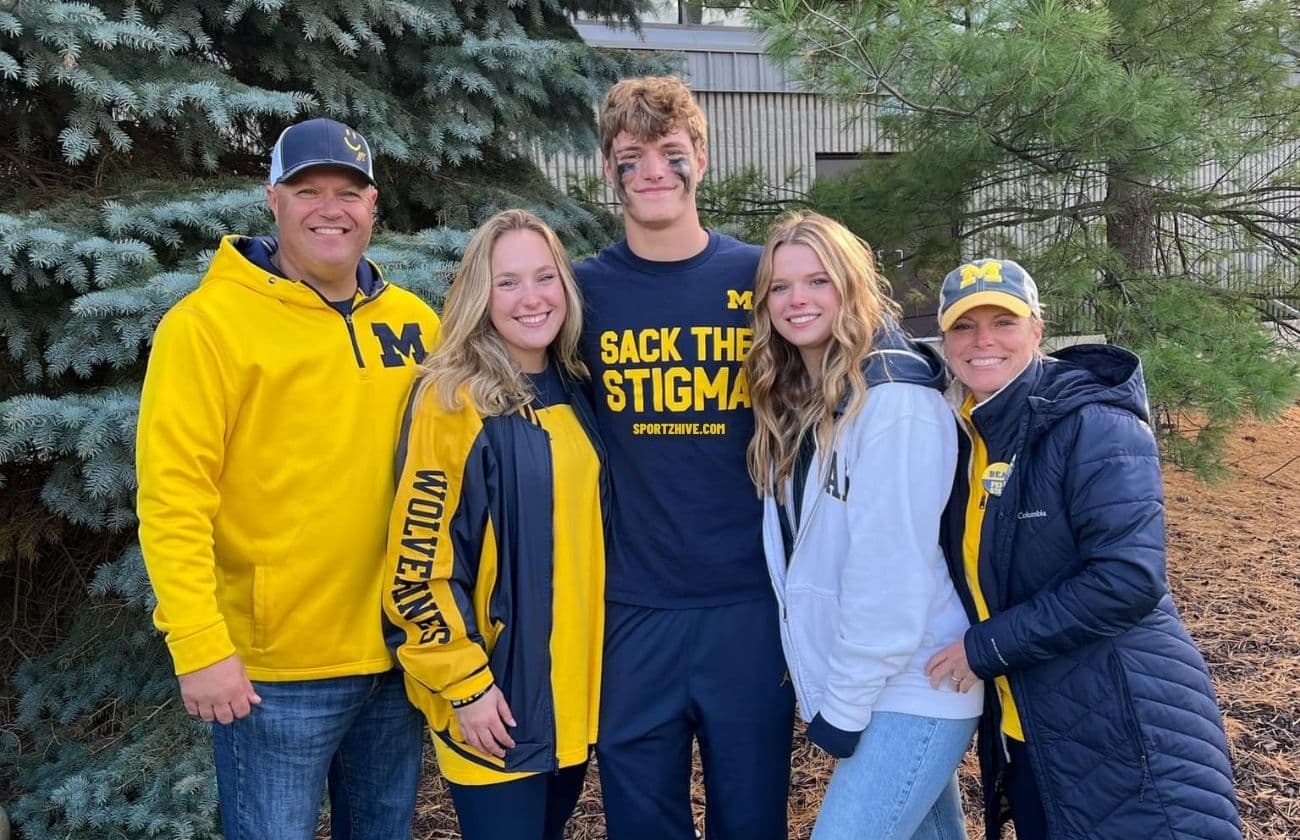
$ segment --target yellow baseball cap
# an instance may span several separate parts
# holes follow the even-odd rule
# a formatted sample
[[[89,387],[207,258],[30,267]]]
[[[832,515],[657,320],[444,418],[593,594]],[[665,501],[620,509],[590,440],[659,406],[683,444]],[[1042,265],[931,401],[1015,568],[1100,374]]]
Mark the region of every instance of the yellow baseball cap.
[[[1026,270],[1015,261],[996,259],[979,259],[961,265],[946,276],[941,286],[938,315],[940,330],[946,332],[959,317],[974,308],[987,305],[998,306],[1023,317],[1033,316],[1041,318],[1041,307],[1035,282]]]

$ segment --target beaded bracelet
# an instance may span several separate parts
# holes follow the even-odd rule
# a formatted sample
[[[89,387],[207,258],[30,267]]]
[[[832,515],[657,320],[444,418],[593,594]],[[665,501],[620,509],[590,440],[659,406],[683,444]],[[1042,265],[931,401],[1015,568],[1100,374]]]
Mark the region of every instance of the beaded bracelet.
[[[489,686],[467,698],[449,701],[453,709],[459,709],[471,704],[482,698],[490,691],[494,684],[490,684]]]

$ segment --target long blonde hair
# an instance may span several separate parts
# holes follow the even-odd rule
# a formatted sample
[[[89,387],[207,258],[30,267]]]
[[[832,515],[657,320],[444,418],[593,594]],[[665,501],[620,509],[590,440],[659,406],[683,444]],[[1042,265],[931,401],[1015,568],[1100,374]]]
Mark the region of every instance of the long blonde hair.
[[[546,242],[559,273],[566,302],[566,318],[549,349],[550,360],[578,379],[589,375],[577,352],[582,329],[582,304],[565,249],[552,229],[535,214],[516,209],[501,212],[484,221],[469,242],[451,285],[442,316],[441,342],[421,366],[417,402],[432,387],[441,403],[450,410],[459,410],[466,395],[474,409],[486,417],[511,413],[529,404],[535,395],[527,379],[510,356],[504,341],[491,324],[489,309],[491,290],[491,255],[497,240],[507,232],[525,230],[539,234]]]
[[[800,440],[808,433],[813,433],[822,452],[831,446],[836,408],[845,403],[844,418],[851,419],[865,403],[867,386],[861,365],[872,349],[875,333],[899,309],[887,295],[888,283],[878,271],[872,249],[839,222],[811,211],[795,211],[779,220],[768,237],[757,269],[753,307],[754,337],[745,365],[757,427],[746,454],[749,473],[759,492],[784,500],[784,481],[791,477]],[[816,255],[841,300],[840,308],[832,323],[830,343],[823,358],[819,386],[815,386],[797,349],[774,330],[768,308],[775,251],[786,245],[804,245]]]

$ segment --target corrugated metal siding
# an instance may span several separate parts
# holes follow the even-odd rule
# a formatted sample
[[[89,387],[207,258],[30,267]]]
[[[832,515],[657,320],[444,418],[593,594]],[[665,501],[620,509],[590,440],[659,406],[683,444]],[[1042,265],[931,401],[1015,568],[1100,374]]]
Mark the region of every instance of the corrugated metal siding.
[[[627,29],[613,29],[598,23],[579,21],[574,26],[590,46],[638,50],[654,50],[677,53],[685,61],[679,72],[695,92],[800,92],[802,86],[766,57],[763,50],[763,35],[756,30],[731,26],[656,24],[646,24],[639,35]]]
[[[804,93],[733,93],[697,92],[697,98],[709,119],[709,170],[706,177],[719,180],[749,167],[756,167],[777,183],[792,175],[788,188],[806,191],[815,176],[817,154],[856,154],[866,148],[888,151],[876,137],[877,127],[868,110]],[[588,154],[537,155],[537,160],[547,177],[563,189],[571,177],[588,178],[602,175],[598,149]],[[606,184],[600,200],[611,204],[616,198]]]
[[[796,89],[796,84],[782,71],[760,54],[736,51],[712,51],[708,52],[687,52],[684,77],[696,93],[719,92],[782,92]]]
[[[1217,276],[1226,288],[1241,288],[1263,282],[1274,294],[1295,296],[1300,279],[1300,267],[1246,238],[1242,228],[1223,221],[1207,222],[1186,214],[1162,216],[1157,239],[1157,266],[1174,273],[1189,270]],[[994,209],[998,206],[1046,207],[1071,201],[1102,201],[1107,188],[1102,176],[1056,183],[1017,173],[1017,178],[975,195],[974,208]],[[1269,186],[1275,175],[1300,159],[1300,144],[1289,143],[1242,161],[1228,171],[1218,162],[1208,162],[1197,169],[1190,178],[1191,186],[1228,192],[1250,193]],[[1056,235],[1058,225],[1073,227],[1069,220],[1054,220],[992,229],[963,242],[963,257],[971,258],[997,252],[1005,242],[1032,253],[1046,239]],[[1300,198],[1293,193],[1257,202],[1266,210],[1281,218],[1266,225],[1279,233],[1294,235],[1300,223]]]
[[[863,109],[803,93],[731,93],[701,92],[696,95],[709,118],[710,168],[707,177],[718,180],[755,166],[778,185],[790,174],[788,189],[806,192],[816,174],[816,156],[894,151],[879,135],[870,108]],[[1189,268],[1219,273],[1229,288],[1256,281],[1267,273],[1273,275],[1272,289],[1293,295],[1300,280],[1300,267],[1241,240],[1237,230],[1180,217],[1178,235],[1196,246],[1188,250]],[[1042,207],[1061,202],[1065,193],[1088,200],[1101,200],[1105,193],[1104,179],[1097,177],[1065,184],[1029,179],[1012,180],[976,196],[974,206],[988,208],[1002,204]],[[999,251],[1007,241],[1031,253],[1057,232],[1057,225],[1073,223],[1055,220],[989,229],[987,233],[966,240],[962,252],[969,258]],[[1241,163],[1224,186],[1246,192],[1266,185],[1270,175],[1300,155],[1300,144],[1290,144]],[[601,178],[599,152],[586,155],[570,154],[536,157],[543,171],[551,181],[564,189],[570,178]],[[1277,226],[1293,229],[1300,224],[1300,199],[1281,197],[1264,202],[1265,207],[1287,218]],[[1210,187],[1225,178],[1221,167],[1213,163],[1202,166],[1193,179],[1196,186]],[[614,208],[617,198],[604,183],[596,199]],[[1162,235],[1167,239],[1174,233],[1167,220]]]

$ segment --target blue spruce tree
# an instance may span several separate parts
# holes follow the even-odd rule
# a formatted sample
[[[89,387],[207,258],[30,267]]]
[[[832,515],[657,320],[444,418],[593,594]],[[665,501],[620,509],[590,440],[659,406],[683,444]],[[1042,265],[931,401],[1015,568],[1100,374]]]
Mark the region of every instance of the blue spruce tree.
[[[186,719],[176,699],[169,658],[149,619],[152,598],[135,539],[133,449],[139,387],[152,331],[167,308],[194,287],[221,234],[270,232],[262,188],[271,144],[286,125],[310,116],[330,116],[359,128],[373,143],[381,192],[379,233],[371,252],[392,279],[438,302],[449,271],[478,221],[505,206],[530,206],[552,224],[576,252],[590,250],[608,239],[609,223],[550,187],[527,158],[529,150],[594,147],[593,105],[604,88],[620,75],[658,69],[629,54],[598,54],[584,46],[569,23],[573,14],[635,24],[643,0],[225,0],[70,3],[0,1],[0,99],[4,106],[0,167],[0,371],[0,565],[24,561],[36,582],[56,577],[56,564],[76,564],[92,583],[59,647],[23,665],[7,687],[17,713],[0,728],[0,795],[27,838],[216,837],[215,794],[205,728]]]

